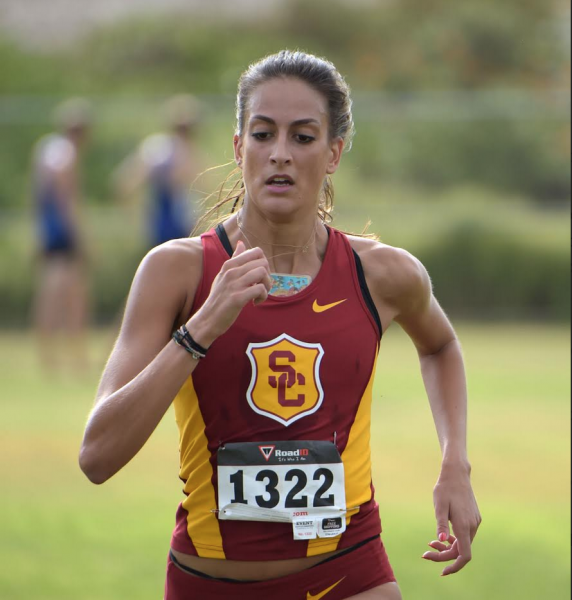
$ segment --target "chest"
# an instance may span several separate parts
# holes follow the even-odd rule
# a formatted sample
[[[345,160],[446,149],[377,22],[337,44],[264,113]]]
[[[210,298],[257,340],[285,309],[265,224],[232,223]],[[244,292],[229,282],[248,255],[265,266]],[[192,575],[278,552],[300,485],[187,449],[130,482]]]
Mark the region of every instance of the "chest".
[[[351,421],[371,377],[378,344],[376,333],[357,296],[342,298],[325,298],[318,302],[313,295],[295,302],[278,302],[245,309],[233,326],[210,347],[208,357],[194,372],[193,379],[206,421],[227,441],[239,432],[241,436],[279,435],[290,436],[311,429],[320,438],[329,436],[346,420]]]

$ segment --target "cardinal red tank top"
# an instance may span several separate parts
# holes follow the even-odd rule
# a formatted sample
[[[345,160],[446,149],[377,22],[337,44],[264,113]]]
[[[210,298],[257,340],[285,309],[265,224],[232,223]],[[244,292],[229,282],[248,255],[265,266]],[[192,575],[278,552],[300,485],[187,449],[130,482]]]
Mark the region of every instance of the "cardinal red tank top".
[[[366,285],[360,261],[344,234],[328,227],[328,243],[321,269],[310,285],[294,296],[270,297],[260,305],[247,304],[229,330],[217,339],[183,386],[173,402],[180,435],[180,473],[186,497],[178,507],[172,542],[174,550],[203,557],[239,560],[276,560],[315,555],[347,547],[380,533],[381,526],[371,478],[370,433],[372,391],[381,326]],[[328,489],[327,467],[300,466],[318,447],[336,448],[343,464],[346,509],[343,532],[335,535],[340,519],[320,522],[321,537],[305,532],[304,506],[327,501],[335,496]],[[222,226],[203,234],[203,275],[194,299],[193,314],[206,301],[214,279],[233,251]],[[260,510],[289,503],[299,507],[301,539],[294,539],[292,522],[222,519],[219,495],[228,489],[237,507]],[[219,465],[221,452],[233,457],[227,467]],[[276,483],[284,462],[287,482]],[[314,486],[312,495],[304,495],[305,481]],[[261,489],[248,496],[254,484]],[[227,452],[234,447],[244,453]]]

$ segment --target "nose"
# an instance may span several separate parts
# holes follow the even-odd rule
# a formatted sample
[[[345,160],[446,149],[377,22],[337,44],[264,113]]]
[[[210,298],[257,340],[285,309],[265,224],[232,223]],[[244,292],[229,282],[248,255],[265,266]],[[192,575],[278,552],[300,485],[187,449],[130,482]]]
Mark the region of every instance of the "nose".
[[[270,154],[270,161],[274,164],[290,164],[292,159],[289,147],[288,142],[287,136],[283,135],[277,135]]]

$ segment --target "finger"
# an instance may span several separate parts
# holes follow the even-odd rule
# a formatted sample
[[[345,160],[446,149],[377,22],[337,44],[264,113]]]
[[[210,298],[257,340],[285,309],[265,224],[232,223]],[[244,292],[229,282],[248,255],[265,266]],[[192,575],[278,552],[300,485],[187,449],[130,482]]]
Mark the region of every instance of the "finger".
[[[273,278],[269,276],[271,275],[265,274],[263,282],[268,292],[271,290],[274,284]]]
[[[458,535],[457,539],[457,543],[459,550],[460,554],[466,556],[471,557],[471,541],[470,536],[468,531]]]
[[[259,282],[264,284],[264,285],[269,293],[274,284],[273,280],[268,271],[267,265],[266,264],[261,267],[257,267],[257,272],[262,274],[261,278],[260,278]],[[262,271],[259,270],[262,269]]]
[[[263,268],[270,280],[269,268],[267,259],[263,257],[258,257],[250,260],[246,259],[242,264],[232,266],[226,269],[226,273],[224,274],[227,284],[234,281],[238,282],[247,274],[259,268]],[[239,257],[241,260],[246,254],[246,252]]]
[[[440,549],[446,549],[450,547],[456,540],[455,536],[451,535],[450,535],[447,541],[449,543],[445,543],[438,540],[433,540],[427,544],[429,545],[436,548],[439,546],[443,547]]]
[[[235,250],[233,254],[233,257],[238,256],[243,253],[246,249],[246,246],[240,239],[237,243]]]
[[[248,270],[236,283],[242,287],[245,287],[253,285],[258,283],[262,283],[269,292],[272,286],[272,280],[269,275],[266,269],[262,266],[258,266],[258,267]]]
[[[446,567],[443,571],[441,575],[446,576],[455,573],[459,571],[468,563],[470,559],[468,559],[462,556],[458,556],[453,564]]]
[[[462,531],[457,537],[457,544],[456,542],[457,550],[459,555],[454,563],[446,568],[441,575],[449,575],[461,570],[472,558],[471,549],[471,539],[468,531]]]
[[[231,258],[224,263],[222,270],[228,270],[244,264],[251,260],[261,258],[265,258],[264,252],[258,247],[246,249],[242,241],[239,241]]]
[[[243,306],[252,300],[255,304],[259,304],[267,299],[269,293],[263,283],[259,283],[249,287],[241,293],[238,296],[240,302]]]
[[[425,552],[422,556],[423,559],[432,561],[433,562],[447,562],[458,558],[458,554],[456,550],[451,549],[443,552]]]
[[[435,544],[439,544],[442,548],[436,548],[437,552],[428,551],[423,554],[422,558],[436,562],[444,562],[456,559],[459,555],[458,548],[456,543],[450,546],[443,544],[439,542],[435,542]],[[434,543],[432,541],[431,545]]]
[[[449,512],[448,505],[442,504],[444,503],[439,503],[435,508],[435,512],[437,523],[437,537],[439,541],[444,542],[448,540],[450,535],[449,526]]]
[[[255,306],[257,306],[262,303],[267,299],[268,295],[268,294],[264,295],[259,296],[253,300],[254,307]]]
[[[436,540],[431,541],[427,544],[432,548],[441,552],[450,548],[450,546]]]

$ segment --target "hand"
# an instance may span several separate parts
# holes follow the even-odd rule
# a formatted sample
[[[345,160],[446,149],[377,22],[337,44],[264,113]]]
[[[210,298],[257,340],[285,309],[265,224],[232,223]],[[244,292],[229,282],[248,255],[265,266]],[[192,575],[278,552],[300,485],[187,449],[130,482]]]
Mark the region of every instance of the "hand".
[[[471,487],[468,469],[444,467],[434,490],[434,501],[437,524],[437,534],[438,540],[433,540],[428,545],[437,552],[427,552],[423,554],[422,558],[436,562],[456,561],[451,565],[447,566],[442,572],[443,576],[458,572],[471,560],[471,545],[482,519]],[[449,528],[450,521],[455,535],[451,534]]]
[[[258,248],[246,249],[243,241],[238,241],[234,254],[223,266],[214,280],[209,296],[203,305],[188,322],[187,326],[193,338],[200,344],[208,348],[213,341],[225,332],[234,322],[246,304],[251,301],[256,305],[265,301],[272,286],[269,264],[262,250]]]

